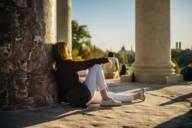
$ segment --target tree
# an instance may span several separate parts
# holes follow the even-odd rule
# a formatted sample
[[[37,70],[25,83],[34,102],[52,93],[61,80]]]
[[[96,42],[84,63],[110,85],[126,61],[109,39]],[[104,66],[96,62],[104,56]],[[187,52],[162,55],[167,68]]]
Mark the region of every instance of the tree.
[[[192,50],[188,49],[183,50],[179,50],[173,49],[172,52],[172,58],[178,63],[180,67],[184,67],[189,64],[190,61],[192,61]]]
[[[92,58],[99,57],[103,56],[104,52],[100,49],[93,45],[92,46],[91,40],[91,36],[89,31],[88,30],[86,25],[79,25],[77,21],[73,20],[72,23],[72,54],[74,59],[79,60],[84,59],[88,59]]]
[[[84,43],[90,42],[91,37],[89,31],[87,30],[87,26],[85,25],[79,25],[77,21],[73,20],[72,23],[72,42],[73,48],[80,48],[80,46]]]
[[[72,23],[72,52],[73,58],[77,60],[81,60],[83,58],[82,55],[83,51],[81,51],[85,48],[83,48],[85,45],[90,43],[90,41],[91,37],[86,25],[79,25],[77,21],[73,20]]]

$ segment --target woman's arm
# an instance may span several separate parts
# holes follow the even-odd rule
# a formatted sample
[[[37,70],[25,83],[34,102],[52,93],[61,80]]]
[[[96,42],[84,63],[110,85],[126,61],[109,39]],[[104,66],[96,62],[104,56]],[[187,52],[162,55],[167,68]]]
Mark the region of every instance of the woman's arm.
[[[96,59],[92,59],[84,61],[73,61],[72,59],[70,63],[74,70],[77,71],[84,70],[91,67],[96,64],[103,64],[109,62],[108,58],[100,58]]]

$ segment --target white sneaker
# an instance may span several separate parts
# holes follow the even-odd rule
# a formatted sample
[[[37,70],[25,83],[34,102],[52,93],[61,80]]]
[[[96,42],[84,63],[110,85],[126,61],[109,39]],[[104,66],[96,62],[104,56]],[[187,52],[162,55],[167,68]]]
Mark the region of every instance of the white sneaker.
[[[110,107],[117,106],[121,106],[122,104],[122,102],[117,100],[115,100],[111,98],[111,99],[106,100],[102,100],[101,104],[100,105],[100,106],[105,107]]]
[[[138,92],[140,96],[140,99],[143,101],[145,101],[146,97],[145,96],[145,89],[143,88]]]

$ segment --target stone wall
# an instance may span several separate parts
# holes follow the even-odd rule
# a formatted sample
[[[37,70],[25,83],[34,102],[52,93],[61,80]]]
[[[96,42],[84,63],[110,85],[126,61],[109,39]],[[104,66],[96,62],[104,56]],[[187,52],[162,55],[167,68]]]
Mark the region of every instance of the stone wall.
[[[56,89],[52,75],[50,72],[51,52],[52,46],[44,43],[45,28],[46,22],[43,15],[43,0],[0,0],[0,18],[1,16],[0,25],[0,103],[1,107],[5,105],[15,108],[19,108],[34,107],[53,104],[56,100]]]

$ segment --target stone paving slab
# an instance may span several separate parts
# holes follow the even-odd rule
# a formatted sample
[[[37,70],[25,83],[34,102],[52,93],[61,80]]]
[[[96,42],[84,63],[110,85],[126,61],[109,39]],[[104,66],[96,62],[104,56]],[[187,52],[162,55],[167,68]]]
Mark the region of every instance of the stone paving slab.
[[[146,101],[142,102],[138,101],[131,103],[127,103],[122,106],[109,108],[101,107],[97,104],[92,105],[87,108],[73,108],[67,105],[55,105],[47,107],[31,110],[5,111],[0,111],[0,128],[20,128],[24,127],[31,128],[98,128],[154,128],[192,128],[192,83],[182,83],[178,85],[171,85],[167,86],[163,85],[157,85],[134,83],[121,83],[117,80],[109,80],[108,82],[110,86],[109,89],[115,92],[119,93],[123,93],[130,94],[142,87],[150,88],[146,93]]]

